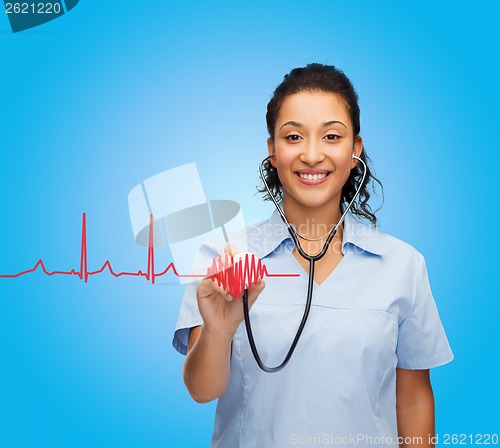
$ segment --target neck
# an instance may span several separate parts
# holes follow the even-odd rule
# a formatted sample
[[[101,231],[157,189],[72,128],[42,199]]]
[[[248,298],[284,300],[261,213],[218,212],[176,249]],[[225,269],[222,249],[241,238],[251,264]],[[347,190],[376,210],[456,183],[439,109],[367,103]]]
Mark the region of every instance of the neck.
[[[340,201],[340,196],[334,198],[321,206],[315,207],[311,207],[305,206],[297,201],[289,195],[285,194],[283,198],[283,208],[288,221],[300,234],[308,238],[317,238],[327,236],[331,230],[339,221],[342,214],[339,209]]]

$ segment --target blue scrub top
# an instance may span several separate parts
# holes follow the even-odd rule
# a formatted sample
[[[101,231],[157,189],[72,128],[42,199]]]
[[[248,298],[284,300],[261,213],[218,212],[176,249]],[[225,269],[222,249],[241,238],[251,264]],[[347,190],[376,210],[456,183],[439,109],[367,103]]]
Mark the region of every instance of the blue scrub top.
[[[396,397],[396,367],[407,369],[428,369],[450,362],[453,358],[431,291],[424,259],[413,247],[358,220],[349,211],[344,222],[342,249],[344,256],[330,276],[320,285],[315,284],[311,311],[300,340],[288,365],[278,373],[265,373],[258,366],[252,354],[243,322],[233,337],[229,382],[226,392],[218,400],[211,447],[268,448],[302,445],[359,446],[397,446]],[[302,318],[307,294],[308,275],[293,255],[293,242],[276,210],[268,220],[247,230],[249,251],[261,258],[270,273],[301,273],[300,277],[290,278],[269,277],[265,279],[266,287],[251,309],[250,314],[255,341],[262,360],[268,366],[278,365],[286,355]],[[197,282],[187,286],[174,335],[173,345],[181,354],[186,354],[189,329],[203,323],[197,304],[196,293]],[[222,244],[206,244],[202,250],[209,259],[216,257],[225,249]]]

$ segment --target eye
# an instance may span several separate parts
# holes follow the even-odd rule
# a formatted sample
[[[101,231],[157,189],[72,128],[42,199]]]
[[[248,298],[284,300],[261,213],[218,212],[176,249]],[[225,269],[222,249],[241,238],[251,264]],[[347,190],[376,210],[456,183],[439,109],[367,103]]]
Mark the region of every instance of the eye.
[[[301,139],[301,136],[297,134],[290,134],[285,137],[286,140],[291,141],[297,141]]]
[[[340,136],[335,134],[328,134],[324,137],[328,140],[336,140],[340,138]]]

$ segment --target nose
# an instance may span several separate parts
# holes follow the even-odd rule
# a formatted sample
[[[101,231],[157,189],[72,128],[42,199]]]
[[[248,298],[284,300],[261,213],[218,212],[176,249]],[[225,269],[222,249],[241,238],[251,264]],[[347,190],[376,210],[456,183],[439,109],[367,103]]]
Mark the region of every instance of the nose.
[[[299,157],[301,161],[311,166],[313,166],[319,163],[325,159],[325,155],[322,150],[319,143],[315,140],[311,140],[307,142],[307,144],[302,146],[302,150]]]

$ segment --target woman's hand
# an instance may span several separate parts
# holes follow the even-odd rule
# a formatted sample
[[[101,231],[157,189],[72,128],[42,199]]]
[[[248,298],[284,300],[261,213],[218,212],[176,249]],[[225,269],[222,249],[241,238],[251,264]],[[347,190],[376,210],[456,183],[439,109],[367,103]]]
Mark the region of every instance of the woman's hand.
[[[232,297],[229,292],[220,286],[214,281],[207,277],[198,285],[197,292],[198,306],[204,322],[203,326],[206,331],[226,334],[232,337],[240,324],[244,318],[242,299],[241,297]],[[264,281],[261,280],[249,290],[248,298],[249,308],[251,307],[265,287]],[[225,253],[232,257],[236,256],[236,251],[233,247],[229,246],[225,248]]]
[[[202,403],[206,403],[219,397],[226,391],[229,379],[232,338],[238,327],[244,318],[242,299],[238,297],[233,297],[223,288],[218,286],[217,280],[207,277],[197,286],[197,294],[198,306],[204,322],[202,326],[193,328],[190,334],[188,344],[188,351],[183,368],[183,376],[187,389],[195,401]],[[250,289],[248,297],[249,307],[251,307],[266,285],[260,280]],[[232,258],[236,252],[233,248],[227,247],[224,252]],[[218,267],[231,268],[223,265]]]

